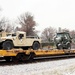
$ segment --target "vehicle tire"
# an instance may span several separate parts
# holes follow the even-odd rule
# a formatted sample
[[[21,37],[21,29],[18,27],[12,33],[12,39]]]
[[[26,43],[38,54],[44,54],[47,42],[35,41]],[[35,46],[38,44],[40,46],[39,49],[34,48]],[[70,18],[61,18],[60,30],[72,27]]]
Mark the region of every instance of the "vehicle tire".
[[[71,49],[71,45],[70,42],[67,46],[67,49]]]
[[[62,49],[62,45],[56,44],[57,49]]]
[[[38,42],[34,42],[32,46],[33,50],[38,50],[40,47],[40,43]]]
[[[4,50],[9,50],[13,48],[13,43],[10,41],[5,41],[2,46]]]

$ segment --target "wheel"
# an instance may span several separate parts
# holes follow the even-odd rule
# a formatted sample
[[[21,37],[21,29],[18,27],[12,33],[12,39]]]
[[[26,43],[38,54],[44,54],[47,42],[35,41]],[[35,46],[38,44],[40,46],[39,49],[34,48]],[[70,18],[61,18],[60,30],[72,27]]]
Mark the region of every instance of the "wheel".
[[[13,48],[13,43],[10,41],[5,41],[2,46],[4,50],[9,50]]]
[[[69,44],[71,43],[67,44],[67,49],[71,49],[71,44]]]
[[[4,57],[4,59],[8,62],[10,62],[11,58],[9,57]]]
[[[62,45],[60,44],[56,44],[57,49],[62,49]]]
[[[12,62],[17,63],[18,63],[18,59],[16,57],[12,57]]]
[[[32,46],[33,50],[38,50],[40,47],[40,43],[38,42],[34,42]]]
[[[17,60],[23,62],[27,60],[27,56],[23,53],[19,53],[16,57]]]

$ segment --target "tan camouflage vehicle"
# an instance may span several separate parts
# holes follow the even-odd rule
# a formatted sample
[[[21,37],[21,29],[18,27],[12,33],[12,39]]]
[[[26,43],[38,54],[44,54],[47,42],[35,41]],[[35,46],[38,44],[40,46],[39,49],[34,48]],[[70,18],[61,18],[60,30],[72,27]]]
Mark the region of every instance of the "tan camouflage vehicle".
[[[15,33],[9,33],[2,31],[0,33],[0,48],[7,50],[9,50],[15,47],[20,48],[26,49],[24,48],[29,47],[30,47],[35,50],[36,50],[40,48],[41,40],[39,37],[35,37],[35,36],[28,37],[26,36],[26,32],[18,31]]]

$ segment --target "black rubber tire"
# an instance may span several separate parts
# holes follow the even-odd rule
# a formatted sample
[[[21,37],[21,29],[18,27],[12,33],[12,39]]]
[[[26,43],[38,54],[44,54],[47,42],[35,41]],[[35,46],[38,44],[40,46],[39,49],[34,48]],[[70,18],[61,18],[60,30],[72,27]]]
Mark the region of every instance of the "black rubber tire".
[[[62,49],[62,48],[61,44],[59,47],[58,44],[56,44],[56,48],[58,49]]]
[[[40,47],[40,43],[38,42],[34,42],[32,46],[33,50],[38,50]]]
[[[2,46],[4,50],[9,50],[13,48],[13,44],[12,41],[7,41],[3,42],[3,45]]]
[[[67,46],[67,49],[71,49],[71,45],[70,42]]]

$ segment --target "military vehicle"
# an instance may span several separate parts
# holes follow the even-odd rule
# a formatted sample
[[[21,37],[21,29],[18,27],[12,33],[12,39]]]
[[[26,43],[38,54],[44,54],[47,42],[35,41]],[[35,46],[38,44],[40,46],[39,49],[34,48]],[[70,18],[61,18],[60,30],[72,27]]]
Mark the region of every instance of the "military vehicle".
[[[35,50],[39,49],[40,48],[41,40],[39,37],[32,36],[28,37],[26,36],[26,32],[18,31],[14,33],[9,33],[2,31],[0,33],[0,48],[4,49],[5,50],[10,50],[10,49],[14,48],[18,47],[16,48],[21,48],[25,49],[27,46],[29,48],[30,47]]]
[[[57,49],[71,49],[71,45],[72,39],[69,33],[67,32],[59,32],[61,33],[57,33],[54,39]]]

